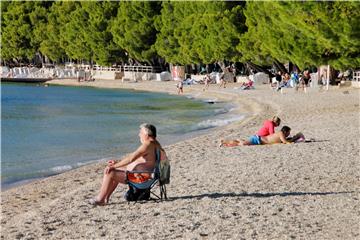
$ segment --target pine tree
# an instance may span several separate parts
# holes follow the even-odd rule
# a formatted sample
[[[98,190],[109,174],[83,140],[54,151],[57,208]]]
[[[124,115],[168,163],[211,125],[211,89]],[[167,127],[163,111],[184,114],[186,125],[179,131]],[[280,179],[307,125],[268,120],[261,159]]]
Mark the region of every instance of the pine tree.
[[[256,63],[264,64],[269,63],[276,59],[280,61],[291,61],[302,68],[312,65],[330,64],[338,68],[344,68],[354,66],[359,66],[359,3],[353,2],[261,2],[248,2],[245,10],[246,22],[248,29],[247,33],[242,36],[237,49],[242,52],[242,60],[246,61],[250,60]]]
[[[51,2],[20,2],[14,1],[12,2],[7,2],[1,3],[1,21],[1,58],[4,60],[16,59],[21,60],[28,61],[32,59],[38,51],[43,35],[41,34],[46,26],[47,22],[47,16],[46,16],[48,9],[51,5]]]
[[[205,63],[212,63],[218,61],[222,61],[226,59],[233,60],[238,58],[238,53],[236,49],[239,39],[239,34],[245,30],[244,25],[244,20],[242,12],[242,3],[213,2],[208,1],[204,2],[164,2],[162,8],[162,13],[157,22],[156,26],[159,32],[157,37],[156,48],[160,56],[164,57],[168,61],[176,64]]]
[[[43,32],[44,38],[40,45],[40,51],[50,59],[54,61],[61,61],[61,59],[68,57],[65,50],[67,46],[67,42],[64,37],[66,24],[70,21],[70,14],[76,9],[77,5],[75,2],[55,2],[51,7],[48,16],[48,22],[45,31]]]
[[[111,22],[116,16],[119,5],[119,3],[115,2],[107,2],[82,2],[82,7],[88,15],[88,20],[85,28],[82,30],[84,35],[84,39],[90,47],[91,51],[91,57],[93,61],[100,65],[111,65],[111,63],[118,62],[125,58],[124,51],[115,44],[111,32]]]
[[[117,16],[112,23],[111,33],[112,33],[115,43],[127,52],[129,57],[141,61],[150,63],[157,55],[154,46],[153,46],[156,40],[156,36],[157,32],[154,25],[154,21],[157,15],[160,14],[161,4],[160,2],[120,2]]]

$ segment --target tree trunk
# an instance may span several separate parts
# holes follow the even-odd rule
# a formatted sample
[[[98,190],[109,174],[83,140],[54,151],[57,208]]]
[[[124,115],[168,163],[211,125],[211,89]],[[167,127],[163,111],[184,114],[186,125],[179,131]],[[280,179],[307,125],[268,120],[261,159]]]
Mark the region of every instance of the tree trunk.
[[[224,61],[218,61],[217,63],[220,67],[223,73],[224,72],[227,71],[225,69],[226,67]]]
[[[275,59],[274,62],[274,64],[277,69],[277,71],[281,71],[283,73],[289,73],[283,64],[279,62],[279,61]]]
[[[270,78],[274,77],[274,74],[267,70],[263,68],[262,67],[255,64],[251,62],[246,62],[247,66],[252,69],[256,71],[257,72],[263,72],[269,75]]]

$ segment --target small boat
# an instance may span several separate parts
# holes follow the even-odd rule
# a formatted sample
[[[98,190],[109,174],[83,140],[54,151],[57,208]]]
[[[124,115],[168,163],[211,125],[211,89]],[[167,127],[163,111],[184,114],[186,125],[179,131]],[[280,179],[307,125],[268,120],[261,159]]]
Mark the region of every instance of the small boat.
[[[1,82],[11,82],[28,83],[43,83],[47,81],[53,80],[53,78],[30,78],[22,77],[24,78],[4,77],[6,78],[1,77]]]

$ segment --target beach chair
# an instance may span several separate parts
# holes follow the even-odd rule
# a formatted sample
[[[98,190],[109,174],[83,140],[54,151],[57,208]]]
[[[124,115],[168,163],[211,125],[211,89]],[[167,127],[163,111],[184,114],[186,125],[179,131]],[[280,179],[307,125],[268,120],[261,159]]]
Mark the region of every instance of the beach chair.
[[[160,176],[160,162],[161,158],[160,149],[156,149],[156,161],[154,170],[150,172],[142,171],[127,171],[126,176],[126,181],[129,187],[126,197],[125,195],[126,200],[130,201],[149,200],[160,200],[167,199],[167,195],[165,183],[161,181]],[[145,173],[150,174],[150,178],[142,182],[138,182],[132,181],[130,176],[134,174],[143,174]],[[153,190],[157,185],[160,190],[160,195],[156,194]],[[151,196],[156,197],[151,199]]]

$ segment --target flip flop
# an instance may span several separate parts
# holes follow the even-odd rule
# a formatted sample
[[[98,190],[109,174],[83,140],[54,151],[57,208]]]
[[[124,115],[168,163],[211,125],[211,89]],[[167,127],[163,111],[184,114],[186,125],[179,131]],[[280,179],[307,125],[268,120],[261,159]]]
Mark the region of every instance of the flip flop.
[[[89,204],[95,206],[103,206],[107,204],[104,202],[97,201],[97,200],[93,198],[94,199],[90,199],[89,202]]]

